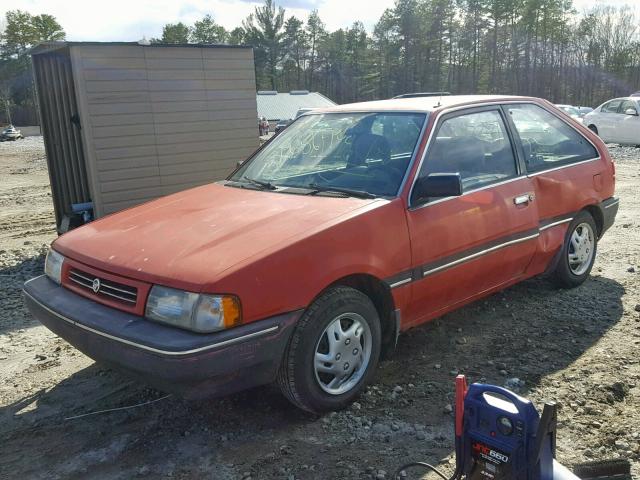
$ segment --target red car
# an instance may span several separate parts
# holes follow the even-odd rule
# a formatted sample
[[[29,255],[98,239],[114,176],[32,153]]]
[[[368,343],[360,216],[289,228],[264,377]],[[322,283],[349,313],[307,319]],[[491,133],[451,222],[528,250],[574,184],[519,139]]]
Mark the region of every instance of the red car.
[[[26,304],[37,319],[89,356],[127,370],[159,388],[192,397],[223,394],[274,381],[297,407],[316,412],[340,408],[352,401],[372,377],[380,358],[392,352],[399,333],[527,278],[547,273],[562,287],[576,287],[587,279],[595,259],[597,242],[614,221],[619,201],[613,197],[615,172],[609,153],[598,137],[546,101],[534,98],[486,96],[448,96],[398,99],[339,106],[304,114],[247,160],[224,181],[181,192],[90,223],[56,239],[46,259],[45,274],[24,284]]]

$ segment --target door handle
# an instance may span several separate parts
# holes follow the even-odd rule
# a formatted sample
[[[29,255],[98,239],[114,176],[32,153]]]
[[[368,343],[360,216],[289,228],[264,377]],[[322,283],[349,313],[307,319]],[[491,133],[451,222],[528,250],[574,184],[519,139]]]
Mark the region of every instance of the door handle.
[[[515,205],[519,205],[526,204],[533,201],[535,197],[532,193],[526,193],[528,194],[523,194],[515,197],[513,200]]]

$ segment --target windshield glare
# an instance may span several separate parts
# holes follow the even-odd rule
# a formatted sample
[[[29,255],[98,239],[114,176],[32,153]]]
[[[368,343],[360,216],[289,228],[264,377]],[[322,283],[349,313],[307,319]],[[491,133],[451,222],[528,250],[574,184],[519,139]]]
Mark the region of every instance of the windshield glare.
[[[363,191],[380,196],[396,196],[415,148],[426,117],[425,113],[342,113],[314,114],[302,116],[276,137],[249,162],[238,170],[229,180],[245,183],[248,179],[269,183],[277,187],[290,187],[311,188],[315,185],[325,188],[338,188]]]

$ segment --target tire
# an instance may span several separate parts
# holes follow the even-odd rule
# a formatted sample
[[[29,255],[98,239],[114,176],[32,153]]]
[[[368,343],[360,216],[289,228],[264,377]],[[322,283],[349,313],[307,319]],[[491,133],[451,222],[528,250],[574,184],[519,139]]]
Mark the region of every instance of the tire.
[[[589,125],[588,128],[590,130],[597,135],[598,135],[598,130],[596,126],[594,125]]]
[[[580,211],[570,224],[568,228],[558,262],[553,272],[553,278],[556,284],[562,288],[574,288],[580,285],[586,280],[590,273],[596,257],[598,236],[596,224],[592,216],[587,211]]]
[[[349,287],[339,286],[330,289],[316,299],[299,320],[285,352],[277,380],[282,393],[297,407],[312,413],[319,413],[345,408],[357,397],[370,380],[376,369],[379,359],[381,347],[381,330],[379,316],[371,300],[364,293]],[[316,358],[327,358],[326,362],[316,360]],[[334,340],[330,340],[329,333],[334,335]]]

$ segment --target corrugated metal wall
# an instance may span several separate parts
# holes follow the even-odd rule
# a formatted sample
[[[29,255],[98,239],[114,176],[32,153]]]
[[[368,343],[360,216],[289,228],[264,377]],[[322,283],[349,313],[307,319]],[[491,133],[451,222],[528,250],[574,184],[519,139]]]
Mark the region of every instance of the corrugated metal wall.
[[[47,128],[43,128],[48,166],[57,225],[60,229],[62,217],[71,213],[71,204],[88,202],[92,200],[89,186],[81,135],[75,91],[71,68],[71,63],[68,49],[62,49],[43,55],[37,55],[33,57],[36,86],[42,121]]]
[[[136,44],[70,43],[45,46],[33,53],[48,161],[58,226],[63,215],[69,214],[71,203],[93,202],[95,216],[99,217],[164,195],[225,178],[235,167],[237,161],[247,158],[259,145],[253,52],[251,48],[176,46],[144,46]]]

